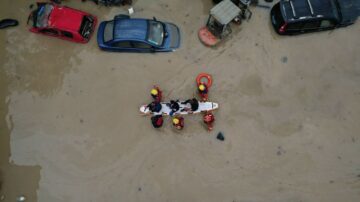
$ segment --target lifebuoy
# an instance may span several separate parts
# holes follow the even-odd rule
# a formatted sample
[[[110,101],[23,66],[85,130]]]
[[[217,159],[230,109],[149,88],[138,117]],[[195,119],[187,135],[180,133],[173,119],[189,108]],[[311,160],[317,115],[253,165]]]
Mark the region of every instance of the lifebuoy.
[[[200,85],[202,83],[206,84],[207,88],[210,88],[212,84],[212,76],[206,73],[200,73],[196,78],[197,85]],[[203,81],[204,77],[207,81],[205,82]]]
[[[198,35],[198,36],[201,42],[205,44],[207,46],[215,46],[219,41],[219,39],[210,32],[207,27],[203,27],[199,30]]]

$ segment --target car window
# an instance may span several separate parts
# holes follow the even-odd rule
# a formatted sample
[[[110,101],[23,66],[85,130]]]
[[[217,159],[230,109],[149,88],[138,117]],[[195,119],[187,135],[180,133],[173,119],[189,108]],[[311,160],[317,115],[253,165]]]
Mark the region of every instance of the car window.
[[[133,42],[133,44],[135,48],[150,49],[151,47],[151,45],[141,42]]]
[[[305,22],[304,25],[303,29],[315,29],[319,27],[320,22],[318,21],[307,21],[309,22]]]
[[[106,24],[104,30],[104,41],[107,42],[113,39],[113,26],[114,22],[112,21],[107,23]]]
[[[334,23],[332,21],[328,20],[322,20],[320,24],[320,27],[323,28],[333,27],[334,25]]]
[[[120,42],[116,42],[112,43],[113,48],[114,47],[125,48],[132,48],[131,43],[128,41],[122,41]]]
[[[41,29],[40,32],[45,34],[54,35],[58,35],[58,33],[55,29],[45,28],[43,29]]]
[[[302,29],[303,25],[303,23],[301,22],[295,22],[293,23],[289,23],[287,26],[287,30],[298,30]]]
[[[34,15],[35,19],[34,24],[35,22],[35,27],[44,27],[48,26],[48,22],[49,16],[52,11],[54,7],[54,6],[50,4],[46,4],[38,7],[38,8],[33,15]]]
[[[149,22],[148,35],[147,41],[150,43],[156,45],[154,46],[158,46],[162,45],[164,37],[164,29],[163,24],[157,21],[147,21]]]
[[[93,30],[94,18],[91,16],[84,16],[83,18],[79,32],[84,38],[89,39],[90,36]]]
[[[62,35],[65,37],[69,38],[73,38],[73,34],[69,32],[65,31],[61,31]]]

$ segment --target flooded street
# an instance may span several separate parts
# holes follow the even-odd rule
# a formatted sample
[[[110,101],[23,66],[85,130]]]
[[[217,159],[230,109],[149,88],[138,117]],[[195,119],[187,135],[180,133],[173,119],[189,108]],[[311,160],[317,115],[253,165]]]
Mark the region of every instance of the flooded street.
[[[26,22],[30,10],[28,6],[36,1],[17,0],[1,0],[0,5],[0,19],[11,18],[19,20],[19,27],[0,30],[0,195],[0,202],[14,202],[17,196],[24,195],[31,202],[147,201],[262,202],[268,201],[287,202],[318,202],[360,201],[360,21],[349,27],[329,31],[290,37],[276,35],[270,24],[269,10],[262,8],[252,8],[253,16],[249,21],[233,27],[233,35],[216,48],[208,48],[201,44],[197,36],[198,29],[206,23],[212,0],[191,1],[167,0],[136,0],[133,5],[135,12],[131,17],[150,18],[176,23],[180,28],[182,35],[182,45],[176,52],[148,54],[126,53],[114,53],[98,50],[95,34],[88,44],[79,44],[31,33]],[[162,88],[165,100],[191,98],[196,94],[195,77],[201,72],[208,72],[215,78],[210,93],[210,100],[219,103],[220,109],[215,112],[216,121],[214,131],[209,133],[203,125],[201,115],[185,116],[185,129],[179,132],[173,129],[170,118],[166,118],[164,127],[158,130],[151,127],[150,117],[140,115],[138,106],[151,102],[150,89],[155,84]],[[126,14],[126,7],[102,7],[89,2],[83,3],[79,0],[67,0],[64,4],[96,15],[99,21],[110,20],[117,14]],[[220,131],[225,135],[225,142],[217,140],[216,135]]]

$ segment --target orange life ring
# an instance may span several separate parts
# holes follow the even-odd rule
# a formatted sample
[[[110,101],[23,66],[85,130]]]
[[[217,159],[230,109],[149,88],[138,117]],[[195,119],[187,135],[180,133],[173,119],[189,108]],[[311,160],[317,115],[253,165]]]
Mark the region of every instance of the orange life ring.
[[[219,41],[219,39],[214,36],[208,29],[207,27],[203,27],[199,30],[198,35],[198,36],[201,42],[203,43],[207,46],[215,46]]]
[[[212,79],[211,75],[210,75],[206,73],[200,73],[196,78],[197,85],[200,85],[201,83],[205,83],[208,89],[209,88],[210,88],[212,84]],[[207,81],[205,82],[201,81],[205,78]]]

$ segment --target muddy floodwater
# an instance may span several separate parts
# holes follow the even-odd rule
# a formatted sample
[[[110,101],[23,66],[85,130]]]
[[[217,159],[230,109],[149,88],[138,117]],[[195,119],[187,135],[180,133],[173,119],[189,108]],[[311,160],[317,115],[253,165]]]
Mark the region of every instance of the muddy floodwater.
[[[111,53],[98,50],[95,34],[88,44],[79,44],[30,33],[26,24],[30,4],[36,2],[28,0],[0,0],[0,18],[14,18],[19,20],[19,26],[0,31],[0,202],[14,202],[18,196],[24,195],[28,201],[51,202],[90,202],[136,201],[177,202],[192,201],[215,202],[321,202],[360,202],[360,21],[348,27],[330,31],[289,37],[276,35],[270,25],[269,10],[264,8],[252,8],[253,16],[249,21],[233,27],[232,35],[216,48],[204,47],[197,38],[197,30],[205,24],[212,0],[134,0],[134,17],[159,19],[177,24],[181,28],[182,42],[180,49],[172,53],[141,54],[133,53]],[[163,88],[165,100],[191,98],[196,94],[195,77],[199,72],[209,72],[214,78],[209,99],[220,104],[220,109],[215,112],[216,121],[214,131],[208,133],[203,125],[201,115],[186,116],[184,131],[173,130],[170,119],[166,117],[164,127],[158,130],[152,128],[149,117],[139,115],[139,106],[152,101],[149,92],[154,83]],[[99,21],[112,19],[114,15],[127,12],[127,7],[101,7],[89,2],[83,3],[79,0],[68,0],[63,4],[92,13],[97,16]],[[223,142],[216,139],[217,132],[222,132],[225,138]]]

